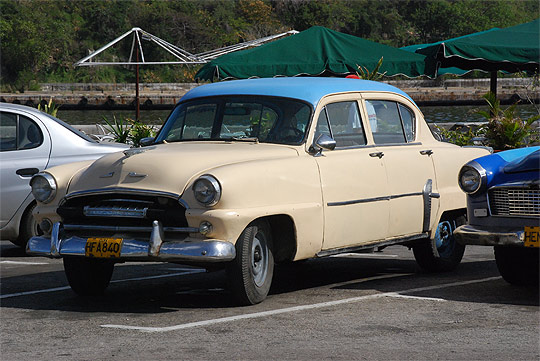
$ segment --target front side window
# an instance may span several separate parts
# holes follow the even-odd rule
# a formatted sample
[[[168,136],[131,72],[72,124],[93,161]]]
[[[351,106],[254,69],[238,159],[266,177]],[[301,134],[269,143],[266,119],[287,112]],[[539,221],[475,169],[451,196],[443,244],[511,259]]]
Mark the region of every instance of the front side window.
[[[311,107],[303,102],[286,98],[242,96],[228,97],[224,96],[190,101],[178,105],[171,114],[157,137],[156,142],[164,141],[169,142],[203,140],[238,140],[246,138],[256,138],[260,142],[296,145],[301,144],[304,140],[311,116]]]
[[[0,112],[0,150],[4,151],[30,149],[40,146],[43,142],[43,135],[38,125],[28,118],[24,116],[12,113],[4,112]]]
[[[415,135],[415,120],[414,115],[411,110],[404,106],[393,101],[373,100],[366,100],[365,103],[375,144],[382,144],[405,143],[414,141]]]
[[[322,109],[319,117],[315,134],[315,140],[322,134],[330,135],[336,142],[336,148],[352,147],[366,144],[366,140],[361,118],[358,109],[356,101],[349,101],[345,102],[339,102],[328,104]]]

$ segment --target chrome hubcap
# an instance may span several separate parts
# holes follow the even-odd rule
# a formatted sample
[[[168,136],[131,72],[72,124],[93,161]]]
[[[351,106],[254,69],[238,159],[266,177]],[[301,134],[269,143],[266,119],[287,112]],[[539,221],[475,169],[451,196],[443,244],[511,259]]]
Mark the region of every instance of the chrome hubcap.
[[[254,282],[259,288],[263,285],[265,281],[268,269],[268,251],[266,245],[266,241],[263,234],[257,233],[254,238],[252,243],[251,262]]]

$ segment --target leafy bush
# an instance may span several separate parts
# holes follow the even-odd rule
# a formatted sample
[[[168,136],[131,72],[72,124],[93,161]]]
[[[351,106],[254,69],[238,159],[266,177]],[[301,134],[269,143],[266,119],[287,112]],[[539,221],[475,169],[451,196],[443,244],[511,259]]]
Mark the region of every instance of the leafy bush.
[[[437,126],[436,127],[443,139],[445,141],[461,146],[476,145],[479,143],[481,143],[484,138],[485,134],[485,129],[481,126],[477,128],[469,127],[463,127],[459,129],[450,130]]]
[[[48,103],[43,106],[40,104],[39,103],[37,109],[53,116],[56,117],[58,110],[60,107],[60,105],[55,104],[52,100],[52,98],[50,98]]]
[[[113,119],[109,120],[107,117],[103,117],[106,124],[105,129],[110,132],[115,142],[130,144],[136,146],[140,146],[141,139],[155,136],[155,132],[152,126],[130,118],[118,118],[113,115]]]
[[[485,118],[488,122],[484,127],[488,145],[492,147],[496,150],[504,150],[517,148],[527,146],[539,140],[538,130],[532,125],[536,120],[540,119],[540,115],[532,116],[527,119],[522,119],[516,115],[516,108],[517,104],[512,105],[506,109],[502,109],[499,101],[493,93],[489,92],[482,97],[488,102],[489,111],[479,111],[477,113]]]

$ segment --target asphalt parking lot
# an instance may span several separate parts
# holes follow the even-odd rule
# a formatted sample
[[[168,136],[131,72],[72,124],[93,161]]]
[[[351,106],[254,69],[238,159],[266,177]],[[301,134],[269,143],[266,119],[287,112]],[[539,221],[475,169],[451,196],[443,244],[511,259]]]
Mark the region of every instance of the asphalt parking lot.
[[[469,247],[458,271],[438,275],[422,273],[416,265],[412,253],[402,246],[387,247],[382,253],[342,255],[278,267],[269,298],[261,304],[248,307],[234,307],[224,287],[224,272],[210,272],[174,264],[144,263],[118,264],[111,283],[104,297],[80,298],[70,290],[63,272],[62,261],[38,257],[32,258],[8,242],[0,241],[1,310],[1,360],[208,360],[289,360],[293,359],[328,360],[540,360],[540,320],[538,288],[518,288],[505,283],[498,274],[491,247]]]

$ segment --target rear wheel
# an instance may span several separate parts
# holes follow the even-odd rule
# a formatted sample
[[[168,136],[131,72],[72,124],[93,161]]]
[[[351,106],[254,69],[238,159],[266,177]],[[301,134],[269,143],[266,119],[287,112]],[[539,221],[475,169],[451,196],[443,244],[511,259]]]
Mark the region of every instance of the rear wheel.
[[[82,296],[102,295],[110,282],[114,266],[114,262],[106,259],[98,259],[78,257],[66,257],[63,259],[64,265],[64,269],[70,286],[75,293]]]
[[[496,263],[499,271],[504,280],[511,284],[523,286],[528,285],[538,285],[539,281],[539,254],[540,250],[536,248],[506,247],[502,246],[495,246],[494,251]]]
[[[450,271],[456,268],[460,263],[464,253],[465,247],[456,241],[453,233],[458,226],[465,224],[465,216],[459,216],[457,217],[446,217],[442,218],[438,226],[434,239],[428,239],[421,243],[414,246],[413,251],[416,260],[422,269],[429,272],[443,272]]]
[[[25,248],[29,239],[35,236],[42,235],[43,233],[40,228],[38,224],[33,216],[33,211],[37,205],[34,203],[25,211],[21,219],[21,221],[18,238],[11,242],[14,244],[22,248]]]
[[[274,266],[274,260],[272,250],[272,240],[270,228],[268,222],[264,221],[255,221],[248,226],[240,236],[236,244],[236,258],[227,266],[227,277],[230,289],[237,302],[243,305],[250,305],[262,302],[266,297],[268,293],[272,282]]]

